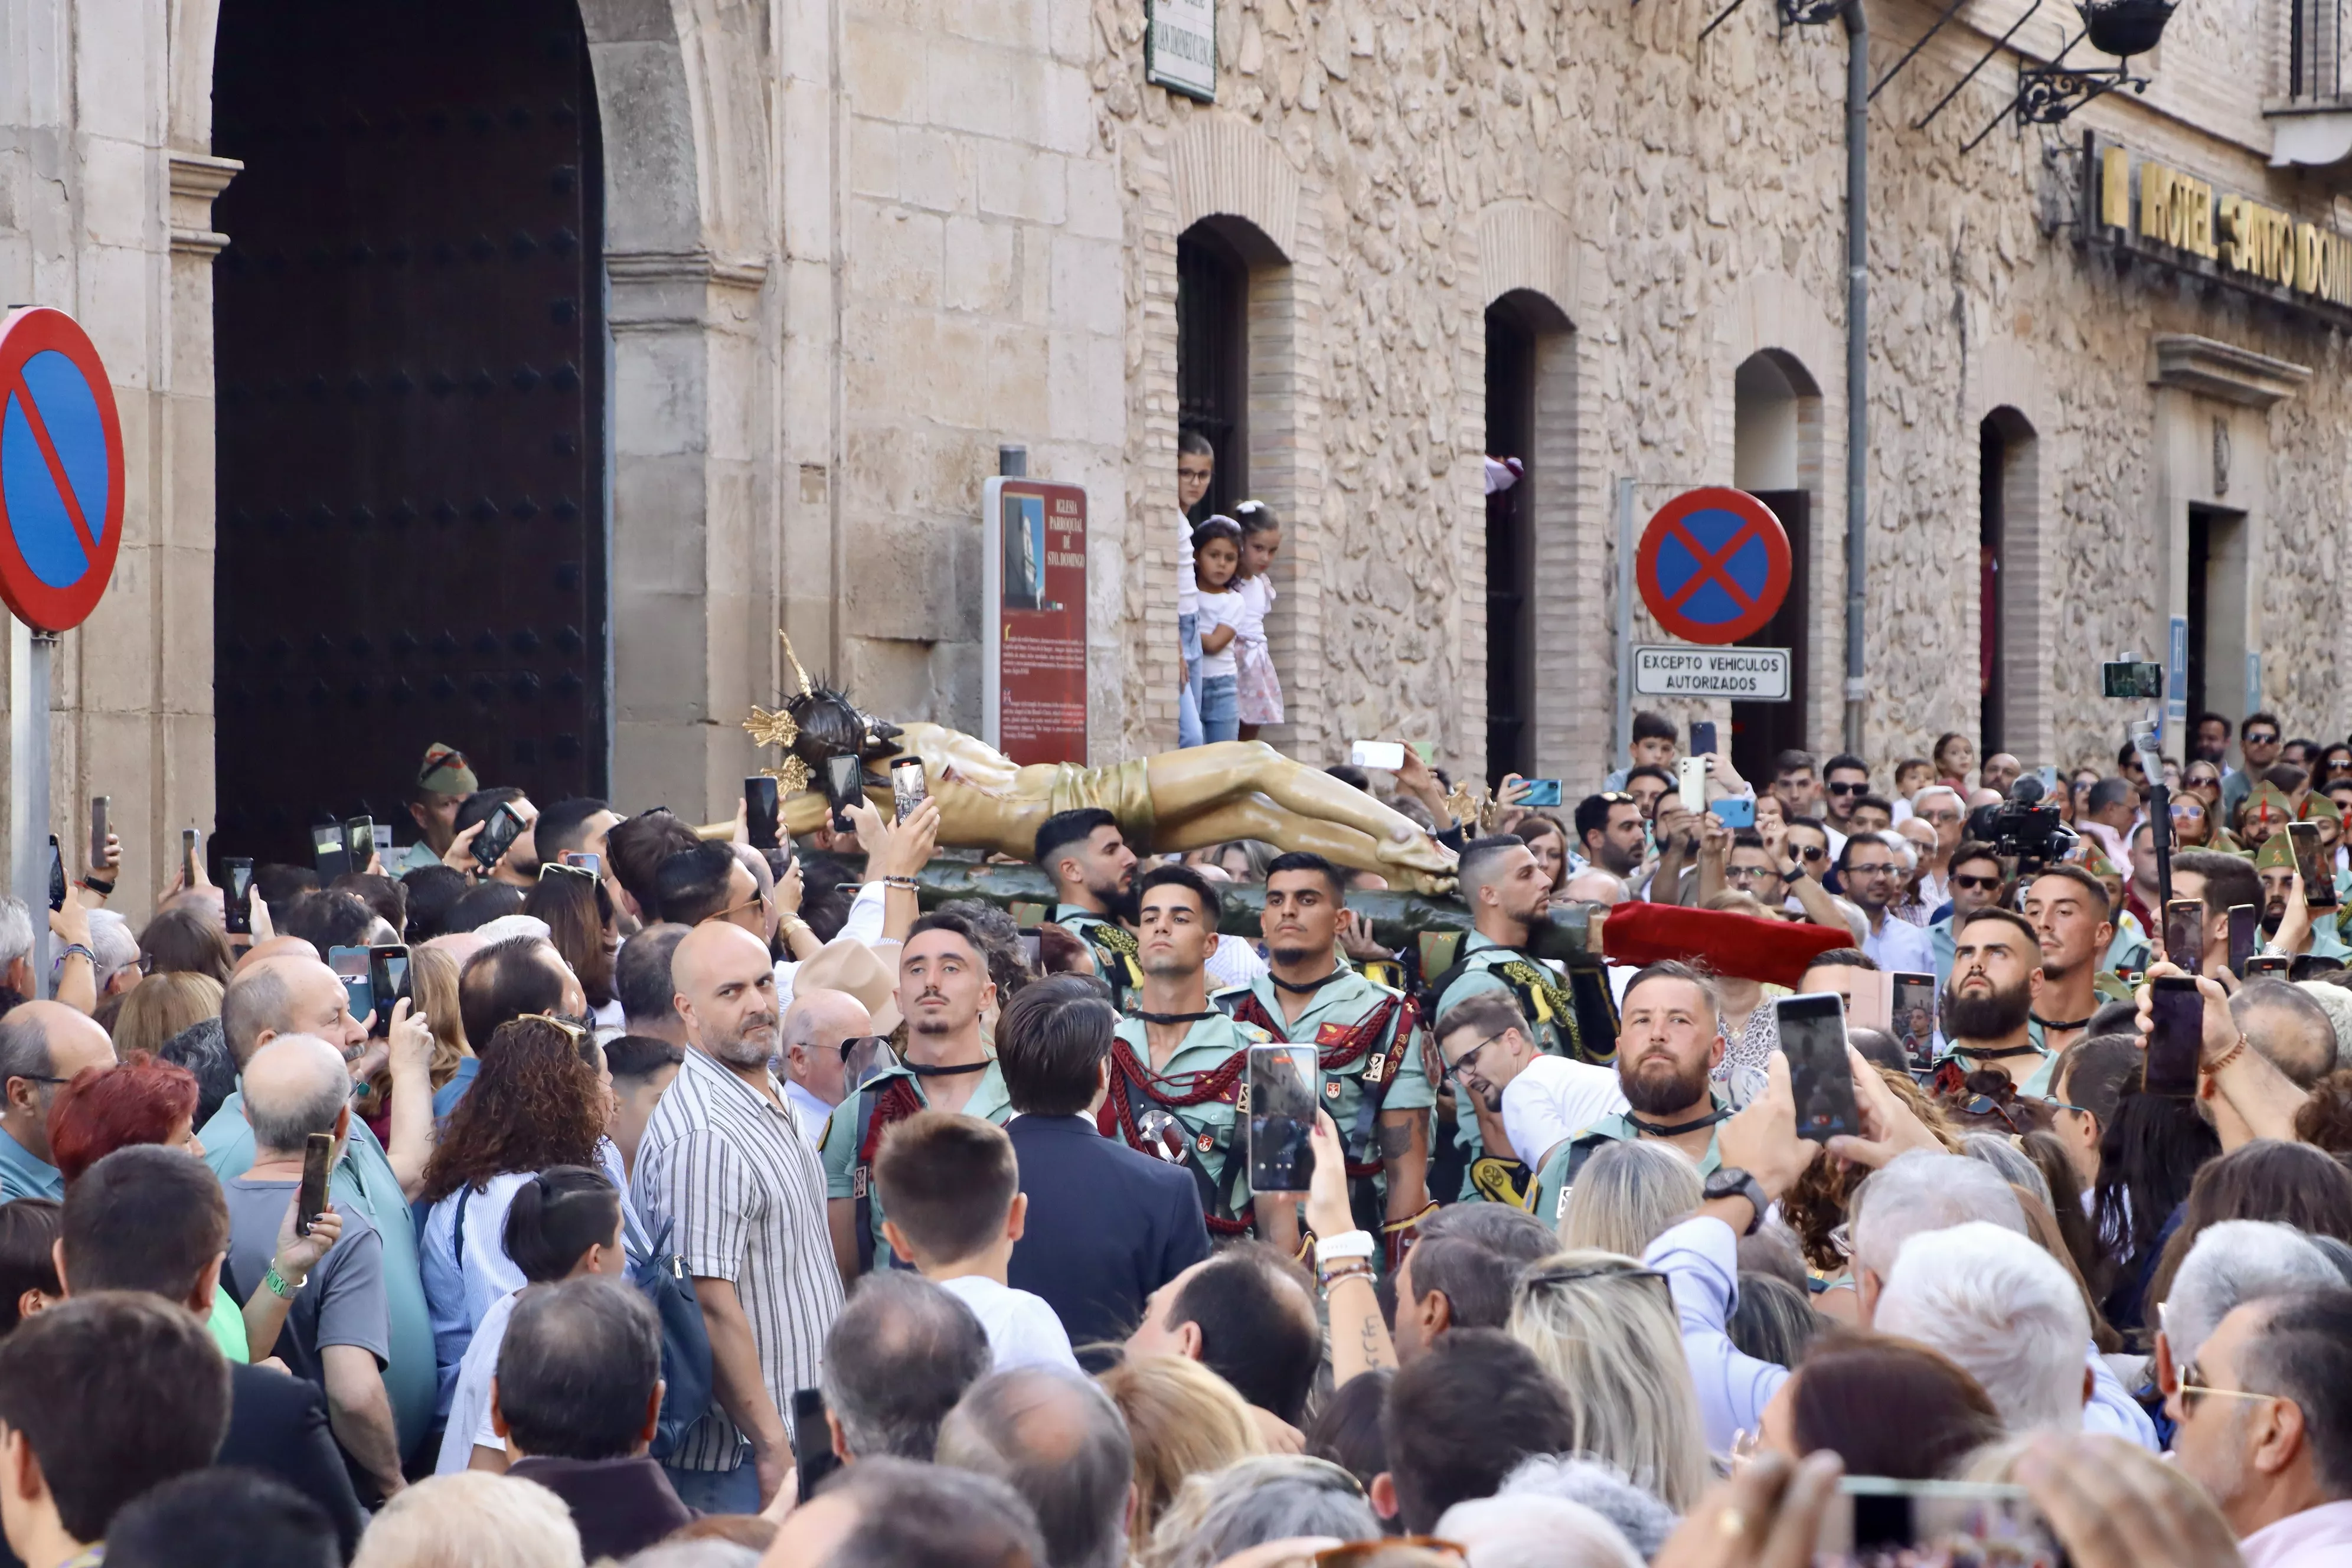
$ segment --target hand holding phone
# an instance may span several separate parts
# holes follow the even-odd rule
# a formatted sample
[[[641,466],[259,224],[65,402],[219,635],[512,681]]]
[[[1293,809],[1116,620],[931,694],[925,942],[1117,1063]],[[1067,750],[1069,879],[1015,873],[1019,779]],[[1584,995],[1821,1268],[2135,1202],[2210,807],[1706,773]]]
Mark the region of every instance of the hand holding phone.
[[[1521,788],[1514,804],[1532,809],[1557,808],[1563,803],[1561,780],[1554,778],[1532,778],[1521,780]]]
[[[482,826],[471,847],[471,852],[481,871],[486,874],[495,869],[521,834],[526,825],[509,803],[500,803]]]
[[[93,872],[104,869],[109,866],[108,847],[110,796],[95,795],[90,801],[89,865]]]
[[[2318,825],[2308,821],[2288,824],[2288,832],[2307,909],[2333,909],[2338,903],[2335,878],[2320,841]]]
[[[891,763],[890,775],[895,808],[895,821],[904,823],[928,797],[928,784],[923,764],[919,758],[901,755]]]
[[[191,826],[182,830],[182,840],[184,888],[192,889],[202,886],[204,879],[201,858],[202,850],[202,835],[197,828]]]
[[[341,824],[329,823],[313,826],[312,834],[317,871],[322,884],[330,885],[352,870],[343,828]]]
[[[840,1461],[833,1447],[824,1399],[820,1388],[797,1389],[792,1396],[793,1415],[792,1439],[795,1466],[798,1501],[806,1503],[824,1479],[840,1468]]]
[[[1692,756],[1678,759],[1676,768],[1679,801],[1684,809],[1696,815],[1706,810],[1706,773],[1704,757]]]
[[[1251,1188],[1256,1193],[1301,1193],[1308,1190],[1314,1166],[1310,1140],[1318,1100],[1320,1071],[1314,1046],[1265,1045],[1250,1047],[1246,1064],[1248,1163]]]
[[[2174,900],[2166,904],[2164,911],[2164,951],[2168,962],[2186,973],[2193,975],[2200,972],[2204,943],[2204,908],[2200,900]]]
[[[1853,1087],[1853,1069],[1848,1057],[1843,1000],[1832,992],[1779,998],[1774,1004],[1780,1047],[1788,1061],[1798,1136],[1821,1143],[1840,1135],[1860,1135],[1862,1125]]]
[[[390,1037],[394,1012],[399,1003],[411,998],[410,952],[408,946],[396,944],[368,948],[370,996],[373,1017],[370,1032],[373,1037],[385,1038]]]
[[[746,778],[743,782],[747,837],[750,847],[761,849],[773,848],[779,845],[779,784],[774,778],[760,775]]]
[[[224,892],[224,928],[230,934],[249,934],[252,931],[252,894],[254,861],[250,857],[228,857],[223,861],[226,882]]]
[[[295,1217],[295,1230],[297,1237],[307,1237],[328,1205],[329,1182],[335,1152],[335,1140],[331,1133],[311,1133],[306,1139],[303,1163]]]
[[[1350,760],[1354,766],[1394,773],[1403,765],[1403,746],[1402,742],[1371,741],[1359,741],[1352,743]]]
[[[2198,980],[2190,976],[2161,975],[2150,982],[2143,1087],[2146,1092],[2177,1098],[2191,1098],[2197,1093],[2206,1003]]]
[[[1718,752],[1717,724],[1712,721],[1693,721],[1689,728],[1690,750],[1693,755],[1703,757]]]

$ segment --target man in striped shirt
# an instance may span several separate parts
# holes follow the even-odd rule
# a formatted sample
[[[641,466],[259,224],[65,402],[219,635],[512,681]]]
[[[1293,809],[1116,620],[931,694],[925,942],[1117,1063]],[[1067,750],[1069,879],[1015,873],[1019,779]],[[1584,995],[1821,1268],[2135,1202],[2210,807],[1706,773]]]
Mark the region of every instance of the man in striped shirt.
[[[656,1236],[669,1226],[669,1245],[692,1275],[712,1348],[714,1403],[665,1466],[682,1501],[704,1511],[756,1512],[775,1496],[793,1460],[784,1413],[795,1390],[817,1385],[822,1343],[844,1300],[827,1232],[824,1175],[814,1151],[803,1141],[770,1062],[779,1048],[779,1014],[773,970],[764,945],[742,927],[714,919],[697,926],[679,942],[672,961],[675,1004],[691,1047],[640,1142],[631,1189],[642,1217]]]

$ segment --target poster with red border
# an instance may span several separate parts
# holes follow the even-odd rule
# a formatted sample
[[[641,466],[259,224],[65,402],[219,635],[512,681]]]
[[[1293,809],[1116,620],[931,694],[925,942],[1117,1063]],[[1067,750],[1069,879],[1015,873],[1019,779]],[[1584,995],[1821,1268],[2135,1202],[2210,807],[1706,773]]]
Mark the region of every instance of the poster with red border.
[[[983,487],[983,737],[1018,764],[1087,763],[1087,500],[1083,487],[1025,478],[992,478]]]

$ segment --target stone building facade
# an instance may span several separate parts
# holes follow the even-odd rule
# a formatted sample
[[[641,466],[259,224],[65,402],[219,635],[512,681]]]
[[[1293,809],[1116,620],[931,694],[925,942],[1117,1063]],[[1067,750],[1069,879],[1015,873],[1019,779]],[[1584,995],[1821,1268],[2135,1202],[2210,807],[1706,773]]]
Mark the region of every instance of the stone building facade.
[[[585,773],[621,804],[723,812],[753,758],[734,721],[782,680],[775,626],[879,712],[979,724],[980,492],[1003,443],[1091,494],[1090,742],[1097,763],[1162,749],[1175,738],[1173,451],[1186,416],[1185,247],[1212,243],[1235,281],[1230,467],[1287,522],[1271,631],[1292,720],[1267,738],[1318,763],[1372,735],[1424,738],[1466,773],[1488,763],[1490,660],[1517,671],[1509,762],[1580,784],[1612,750],[1620,481],[1641,516],[1682,488],[1725,483],[1804,499],[1793,638],[1805,649],[1797,703],[1742,725],[1829,752],[1843,734],[1846,505],[1844,31],[1781,23],[1767,1],[1675,0],[1215,0],[1215,101],[1152,84],[1141,0],[580,0],[587,159],[600,198],[603,499],[585,521],[593,562]],[[2287,0],[2186,0],[2133,92],[2109,93],[2060,125],[1978,132],[2077,28],[2031,0],[1970,0],[1887,80],[1871,106],[1865,750],[1888,761],[1952,729],[2063,766],[2112,752],[2126,714],[2097,698],[2095,665],[2128,647],[2156,658],[2187,621],[2206,704],[2235,715],[2259,698],[2297,731],[2340,735],[2352,721],[2337,675],[2352,616],[2339,565],[2352,472],[2344,309],[2285,287],[2232,288],[2213,260],[2098,224],[2086,136],[2330,233],[2352,221],[2338,76]],[[184,826],[215,819],[221,651],[233,630],[215,626],[215,266],[238,238],[214,221],[262,153],[215,142],[213,94],[274,0],[0,0],[0,261],[7,298],[72,308],[106,353],[124,416],[131,497],[114,591],[57,660],[54,815],[70,844],[81,796],[110,793],[143,893]],[[402,749],[452,741],[501,778],[531,773],[462,684],[400,720]],[[1481,475],[1501,399],[1527,470],[1494,561]],[[1874,83],[1929,30],[1942,6],[1869,0]],[[294,762],[354,722],[317,710],[271,732]],[[1989,689],[1979,650],[1989,605],[2002,649]],[[1932,121],[1930,111],[2004,34],[2011,38]]]

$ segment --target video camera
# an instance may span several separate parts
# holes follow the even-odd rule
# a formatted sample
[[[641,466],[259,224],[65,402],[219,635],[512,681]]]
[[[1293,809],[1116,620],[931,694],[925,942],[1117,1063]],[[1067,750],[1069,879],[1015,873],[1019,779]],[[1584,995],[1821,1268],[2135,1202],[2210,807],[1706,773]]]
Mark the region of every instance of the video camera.
[[[2060,806],[2054,802],[2045,802],[2042,779],[2028,773],[2016,780],[2007,800],[1982,805],[1970,813],[1966,825],[1966,837],[1991,844],[1996,856],[2019,859],[2021,869],[2035,870],[2062,859],[2074,849],[2078,837],[2063,820]]]

